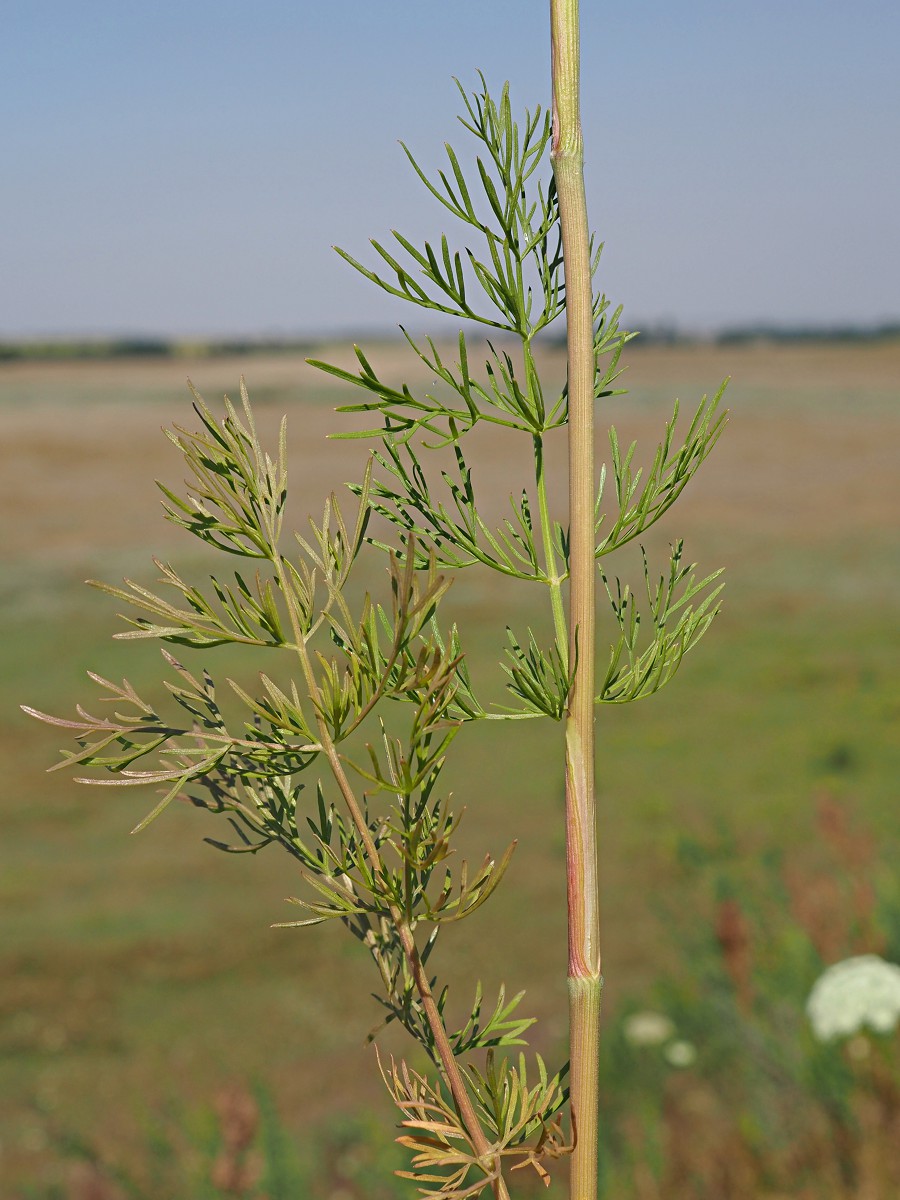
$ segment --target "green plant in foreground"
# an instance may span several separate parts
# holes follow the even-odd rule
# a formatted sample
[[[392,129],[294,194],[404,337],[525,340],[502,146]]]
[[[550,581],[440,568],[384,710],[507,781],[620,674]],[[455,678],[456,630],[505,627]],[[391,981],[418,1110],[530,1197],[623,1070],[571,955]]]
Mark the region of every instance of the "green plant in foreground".
[[[93,676],[113,714],[65,719],[34,714],[75,733],[80,747],[58,765],[103,769],[94,783],[162,786],[163,797],[137,828],[142,829],[179,795],[228,818],[234,837],[219,848],[247,854],[278,844],[293,857],[306,889],[297,926],[337,920],[368,949],[381,979],[385,1022],[400,1022],[431,1063],[421,1071],[400,1060],[382,1064],[384,1079],[400,1113],[413,1178],[425,1194],[462,1198],[485,1190],[506,1198],[513,1172],[529,1168],[546,1181],[552,1160],[572,1152],[571,1195],[586,1200],[596,1196],[598,1028],[601,992],[593,777],[595,705],[648,697],[666,683],[716,614],[717,574],[697,581],[678,542],[658,579],[644,557],[645,605],[604,567],[607,556],[640,536],[670,508],[711,450],[724,426],[718,397],[703,399],[683,436],[676,431],[677,407],[648,470],[639,470],[610,428],[610,465],[593,478],[594,403],[614,394],[626,334],[605,296],[592,290],[601,250],[587,235],[578,100],[577,3],[552,0],[554,115],[537,110],[514,122],[507,88],[494,100],[486,87],[463,99],[462,125],[478,146],[473,168],[447,146],[447,167],[431,179],[407,150],[414,172],[465,232],[462,250],[445,237],[421,247],[397,232],[390,247],[372,243],[380,263],[373,269],[341,255],[385,292],[493,331],[479,371],[472,336],[461,330],[452,360],[431,338],[406,340],[438,382],[424,395],[383,381],[360,349],[357,373],[317,361],[313,365],[364,391],[364,400],[348,409],[372,413],[373,427],[358,436],[376,441],[349,520],[333,496],[306,537],[283,530],[288,478],[284,425],[274,458],[260,444],[247,394],[219,420],[195,392],[199,430],[170,432],[190,471],[186,497],[163,488],[168,519],[249,567],[200,589],[160,563],[165,596],[134,583],[102,589],[136,609],[123,636],[201,650],[227,644],[278,651],[255,691],[227,682],[244,715],[237,725],[226,718],[210,674],[191,672],[166,650],[172,713],[158,711],[131,688]],[[471,721],[541,719],[565,722],[571,1066],[554,1070],[516,1050],[533,1021],[518,1011],[523,994],[485,997],[479,983],[462,1022],[451,1021],[448,993],[432,972],[440,929],[480,908],[500,882],[513,852],[454,869],[451,858],[458,819],[441,789],[441,774],[452,739]],[[546,589],[554,636],[547,646],[530,630],[510,634],[502,665],[512,703],[504,707],[483,703],[472,687],[460,632],[440,619],[450,573],[477,565]],[[498,528],[485,521],[466,449],[466,435],[486,422],[527,440],[533,453],[533,477],[516,486],[510,512]],[[567,524],[550,514],[545,466],[546,439],[565,426],[570,434],[570,510]],[[548,393],[535,365],[535,338],[566,314],[569,377],[562,391]],[[387,557],[389,593],[352,606],[347,581],[366,541]],[[595,680],[595,581],[598,573],[608,600],[613,636],[608,659]],[[451,464],[436,474],[426,463],[437,448]]]

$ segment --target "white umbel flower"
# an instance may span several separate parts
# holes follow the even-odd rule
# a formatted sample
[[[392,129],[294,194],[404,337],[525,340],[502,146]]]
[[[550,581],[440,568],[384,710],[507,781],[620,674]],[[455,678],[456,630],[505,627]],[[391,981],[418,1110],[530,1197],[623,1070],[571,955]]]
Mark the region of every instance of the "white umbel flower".
[[[816,1038],[823,1042],[853,1035],[866,1027],[881,1035],[892,1032],[900,1020],[900,966],[887,962],[878,956],[872,954],[849,958],[827,968],[813,986],[805,1009]]]
[[[624,1021],[624,1034],[627,1041],[633,1046],[654,1046],[663,1044],[673,1036],[675,1029],[673,1022],[663,1014],[651,1011],[643,1011],[632,1014]]]
[[[677,1068],[686,1068],[692,1065],[697,1059],[697,1050],[693,1044],[685,1040],[677,1040],[668,1044],[663,1051],[664,1056],[669,1064]]]

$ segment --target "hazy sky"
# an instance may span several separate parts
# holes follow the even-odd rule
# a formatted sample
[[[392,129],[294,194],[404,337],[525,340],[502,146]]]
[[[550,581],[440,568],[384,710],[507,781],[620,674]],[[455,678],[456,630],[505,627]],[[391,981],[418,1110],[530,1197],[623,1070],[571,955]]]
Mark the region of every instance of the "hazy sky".
[[[409,315],[359,278],[328,249],[335,242],[363,257],[367,239],[397,227],[418,236],[441,231],[443,216],[406,167],[398,137],[432,163],[448,137],[465,148],[451,75],[473,85],[479,67],[493,85],[509,78],[520,106],[548,100],[548,4],[542,0],[326,0],[213,0],[0,0],[0,80],[5,148],[0,186],[0,337],[46,334],[292,334],[390,326]],[[683,0],[633,0],[622,5],[582,0],[585,132],[591,221],[606,243],[603,283],[633,322],[703,329],[741,322],[861,322],[900,318],[900,3],[896,0]]]

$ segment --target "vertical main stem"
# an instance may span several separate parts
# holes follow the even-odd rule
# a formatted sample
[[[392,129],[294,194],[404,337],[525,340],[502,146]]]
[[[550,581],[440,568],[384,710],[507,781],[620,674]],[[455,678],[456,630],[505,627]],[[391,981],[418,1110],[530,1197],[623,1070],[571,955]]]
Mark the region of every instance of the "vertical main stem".
[[[553,107],[552,161],[559,201],[564,260],[568,364],[570,530],[570,661],[577,664],[566,721],[566,819],[571,1081],[571,1107],[577,1140],[572,1163],[570,1192],[572,1200],[595,1200],[597,1194],[599,1017],[602,980],[600,972],[598,881],[594,784],[594,644],[595,640],[594,473],[593,423],[595,364],[593,345],[593,304],[589,236],[583,170],[583,145],[580,116],[580,46],[578,0],[551,0]]]

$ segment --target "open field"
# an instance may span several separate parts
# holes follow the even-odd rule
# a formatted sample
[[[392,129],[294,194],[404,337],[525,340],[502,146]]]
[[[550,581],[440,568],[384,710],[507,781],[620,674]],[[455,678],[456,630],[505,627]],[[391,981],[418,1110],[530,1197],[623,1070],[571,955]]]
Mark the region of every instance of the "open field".
[[[385,1138],[393,1119],[364,1036],[378,1018],[368,963],[338,929],[272,930],[269,924],[292,916],[282,901],[295,890],[290,864],[271,856],[229,858],[203,844],[213,819],[180,805],[136,838],[127,833],[153,804],[149,794],[87,789],[44,771],[63,741],[17,711],[19,702],[63,714],[92,697],[86,669],[154,691],[159,659],[152,647],[111,641],[117,605],[82,585],[84,578],[153,580],[152,554],[200,569],[204,562],[186,535],[163,522],[154,478],[178,486],[181,464],[159,426],[191,420],[183,379],[188,374],[211,404],[245,372],[261,429],[271,435],[287,411],[294,521],[320,509],[325,492],[361,475],[364,444],[325,440],[342,423],[333,406],[359,399],[291,356],[234,360],[0,364],[0,577],[2,722],[0,732],[0,1197],[67,1195],[68,1139],[88,1140],[109,1160],[140,1172],[154,1115],[176,1105],[203,1107],[229,1080],[265,1081],[287,1126],[307,1142],[343,1115],[375,1113]],[[681,957],[701,928],[712,928],[725,879],[743,895],[764,890],[772,862],[806,862],[820,796],[831,794],[876,841],[874,857],[831,869],[866,875],[884,896],[898,896],[900,659],[898,580],[900,576],[900,342],[852,346],[656,346],[631,350],[626,381],[631,391],[602,414],[651,455],[674,395],[689,407],[730,373],[731,428],[682,499],[646,541],[652,556],[678,535],[702,571],[727,568],[723,613],[670,688],[648,702],[599,712],[606,1013],[658,1005],[661,979],[689,980],[694,963]],[[441,974],[528,989],[529,1010],[541,1018],[532,1043],[554,1060],[564,1054],[565,950],[559,730],[518,726],[462,731],[451,772],[473,856],[521,840],[507,880],[490,904],[442,943]],[[486,675],[509,622],[519,630],[535,619],[531,598],[472,571],[460,577],[450,596],[478,672]],[[495,514],[522,478],[503,438],[478,436],[475,483]],[[387,1196],[355,1178],[309,1185],[322,1199]],[[371,354],[390,377],[423,384],[399,347],[383,346]],[[698,859],[716,863],[717,875],[684,869]],[[562,358],[549,351],[547,374],[562,377]],[[348,349],[334,346],[316,356],[345,362]],[[688,1183],[672,1197],[707,1196]],[[191,657],[215,670],[220,653]],[[797,1010],[805,994],[783,998]]]

